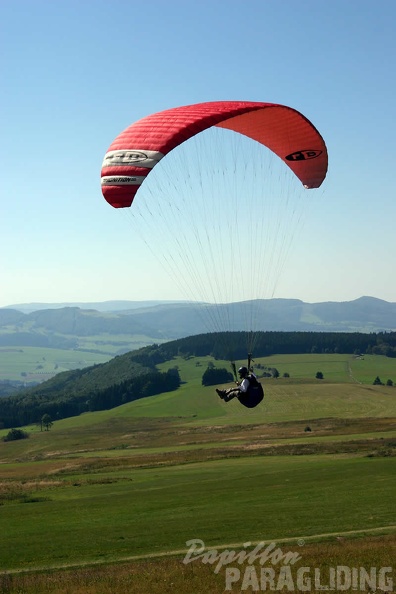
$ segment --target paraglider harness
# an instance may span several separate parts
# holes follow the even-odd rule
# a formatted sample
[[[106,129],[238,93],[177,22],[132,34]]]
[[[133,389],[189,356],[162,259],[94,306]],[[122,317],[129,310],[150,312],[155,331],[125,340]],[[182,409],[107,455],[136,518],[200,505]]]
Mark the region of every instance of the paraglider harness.
[[[248,370],[249,372],[246,378],[249,382],[249,386],[246,393],[241,392],[238,398],[241,404],[248,408],[253,408],[259,404],[263,400],[264,396],[264,390],[262,384],[260,383],[252,372],[253,371],[251,366],[252,360],[250,352],[248,358]],[[236,383],[238,383],[236,368],[235,362],[230,362],[234,373]]]

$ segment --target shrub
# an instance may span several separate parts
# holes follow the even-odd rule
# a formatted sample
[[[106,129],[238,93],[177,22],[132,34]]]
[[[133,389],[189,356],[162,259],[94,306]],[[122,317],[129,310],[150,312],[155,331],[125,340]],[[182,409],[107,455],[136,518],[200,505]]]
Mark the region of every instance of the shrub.
[[[20,429],[11,429],[8,433],[3,439],[4,442],[12,441],[16,440],[25,439],[29,437],[29,434],[24,431]]]
[[[223,383],[227,383],[233,380],[232,374],[224,368],[213,368],[208,366],[202,377],[202,385],[207,386],[213,385],[217,385]]]

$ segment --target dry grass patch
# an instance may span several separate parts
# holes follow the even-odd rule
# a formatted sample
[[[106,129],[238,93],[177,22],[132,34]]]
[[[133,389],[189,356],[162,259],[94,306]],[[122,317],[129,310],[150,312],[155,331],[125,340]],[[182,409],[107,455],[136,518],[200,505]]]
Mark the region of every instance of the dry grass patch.
[[[15,501],[25,502],[36,501],[41,501],[48,500],[48,497],[36,497],[38,492],[56,487],[63,486],[62,481],[41,480],[37,481],[0,481],[0,505],[3,505],[8,502]]]

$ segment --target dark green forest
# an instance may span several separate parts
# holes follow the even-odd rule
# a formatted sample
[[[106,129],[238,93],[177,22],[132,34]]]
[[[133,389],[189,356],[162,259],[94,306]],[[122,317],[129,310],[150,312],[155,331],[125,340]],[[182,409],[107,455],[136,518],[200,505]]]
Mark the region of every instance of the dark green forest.
[[[247,345],[253,345],[253,356],[260,357],[281,354],[328,353],[361,354],[376,354],[396,358],[396,332],[367,333],[309,332],[258,332],[249,334],[244,332],[216,333],[204,334],[193,336],[163,344],[155,349],[156,356],[164,356],[164,361],[179,354],[195,356],[204,356],[210,354],[216,359],[234,360],[247,358]],[[143,357],[148,357],[152,347],[147,347],[140,351]]]
[[[177,356],[189,357],[210,355],[219,360],[241,360],[247,357],[247,344],[254,344],[253,357],[262,357],[278,354],[331,353],[356,354],[375,354],[396,358],[396,332],[363,334],[359,333],[274,332],[259,332],[249,336],[243,332],[201,334],[173,341],[160,345],[153,345],[118,356],[104,364],[61,373],[37,386],[0,399],[0,427],[15,427],[38,422],[44,414],[49,414],[53,420],[69,417],[85,412],[109,409],[134,400],[177,389],[181,381],[177,369],[172,366],[172,359]],[[159,372],[155,366],[168,361],[170,366],[167,372]]]

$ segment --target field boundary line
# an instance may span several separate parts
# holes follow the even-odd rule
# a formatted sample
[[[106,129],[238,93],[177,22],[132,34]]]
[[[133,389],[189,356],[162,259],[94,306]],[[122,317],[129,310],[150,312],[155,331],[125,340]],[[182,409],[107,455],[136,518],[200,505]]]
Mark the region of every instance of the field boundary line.
[[[110,559],[92,560],[80,563],[74,563],[32,567],[30,568],[0,569],[0,575],[9,575],[49,571],[56,570],[78,569],[91,566],[97,566],[124,563],[132,561],[140,561],[158,559],[180,555],[186,555],[188,548],[174,550],[155,553],[150,553]],[[300,547],[308,543],[331,537],[339,538],[357,535],[364,535],[368,536],[376,534],[386,534],[390,532],[396,531],[396,524],[387,526],[355,530],[324,533],[306,536],[283,538],[275,538],[268,540],[250,542],[251,546],[255,546],[259,544],[268,545],[272,543],[281,544],[290,544],[297,543]],[[244,548],[244,543],[230,543],[232,544],[214,545],[206,549],[209,550],[216,550],[220,551],[228,549],[239,549]]]

